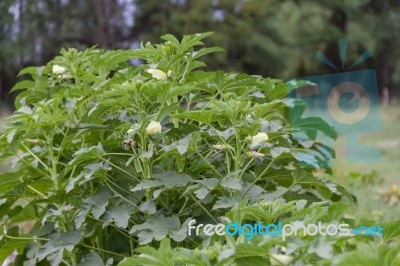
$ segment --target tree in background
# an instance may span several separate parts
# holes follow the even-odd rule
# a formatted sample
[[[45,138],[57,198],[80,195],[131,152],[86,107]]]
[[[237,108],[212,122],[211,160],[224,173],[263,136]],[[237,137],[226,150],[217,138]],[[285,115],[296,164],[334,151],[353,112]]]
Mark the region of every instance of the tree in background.
[[[9,98],[8,91],[15,82],[16,75],[21,68],[28,65],[41,65],[58,53],[61,47],[75,47],[80,49],[96,45],[103,48],[128,48],[137,47],[140,41],[158,42],[158,36],[169,33],[179,36],[192,33],[210,31],[217,32],[206,45],[223,47],[227,52],[209,56],[206,61],[211,68],[218,68],[276,77],[283,79],[325,73],[330,71],[314,59],[316,51],[321,50],[336,64],[339,59],[336,41],[340,38],[349,38],[348,63],[352,62],[368,48],[372,49],[375,55],[373,60],[367,61],[362,67],[376,67],[378,74],[379,87],[388,86],[392,91],[400,85],[400,79],[397,74],[400,70],[400,55],[396,48],[400,38],[400,21],[399,0],[324,0],[320,1],[312,0],[305,1],[293,0],[284,1],[274,0],[212,0],[203,1],[187,0],[170,0],[166,1],[148,0],[90,0],[77,2],[69,0],[19,0],[15,1],[3,0],[0,4],[0,95],[3,100]]]

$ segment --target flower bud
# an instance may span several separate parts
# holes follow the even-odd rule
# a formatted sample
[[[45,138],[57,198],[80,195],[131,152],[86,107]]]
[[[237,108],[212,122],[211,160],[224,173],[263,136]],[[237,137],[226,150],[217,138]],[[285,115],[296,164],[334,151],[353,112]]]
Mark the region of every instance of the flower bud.
[[[153,68],[147,70],[147,72],[151,74],[153,78],[160,80],[165,80],[167,78],[167,74],[161,70],[155,69],[151,69]]]
[[[66,72],[66,68],[62,66],[56,65],[54,65],[52,69],[53,74],[61,75],[65,73]]]
[[[131,134],[135,132],[135,130],[131,128],[128,130],[127,129],[127,134]]]
[[[285,255],[274,254],[270,254],[270,264],[273,265],[288,265],[292,260],[293,259],[289,256]]]
[[[162,128],[160,123],[155,121],[151,121],[147,127],[146,130],[147,134],[151,134],[150,135],[154,134],[161,133],[161,128]]]
[[[246,152],[246,155],[250,157],[256,158],[265,157],[265,155],[261,153],[254,151],[248,151],[250,152]]]
[[[65,80],[73,78],[72,77],[72,76],[68,74],[61,74],[63,75],[58,75],[58,78]]]
[[[36,145],[40,143],[40,140],[38,139],[25,139],[25,140],[27,143]]]
[[[227,149],[227,145],[223,144],[215,144],[217,145],[213,145],[212,147],[217,150],[222,151]]]
[[[131,148],[135,148],[135,149],[139,147],[138,143],[135,141],[131,139],[126,139],[128,140],[124,140],[122,143],[123,145],[127,145],[133,147]]]
[[[251,138],[251,145],[253,146],[257,146],[262,144],[268,140],[269,139],[267,133],[262,132],[258,132],[256,135]]]

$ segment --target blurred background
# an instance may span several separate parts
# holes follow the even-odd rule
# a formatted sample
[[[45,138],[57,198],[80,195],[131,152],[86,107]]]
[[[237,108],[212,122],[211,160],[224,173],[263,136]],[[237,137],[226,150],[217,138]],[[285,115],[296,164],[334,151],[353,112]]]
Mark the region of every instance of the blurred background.
[[[337,72],[315,59],[316,52],[320,51],[336,65],[341,66],[337,40],[343,38],[349,39],[346,62],[347,67],[354,63],[359,56],[370,48],[374,55],[355,69],[376,69],[379,89],[382,101],[382,111],[383,131],[362,136],[361,142],[368,143],[380,149],[382,158],[377,164],[349,164],[345,156],[346,139],[339,139],[335,144],[338,157],[334,164],[334,179],[349,188],[359,199],[359,207],[354,214],[381,219],[393,219],[399,212],[400,193],[398,189],[400,168],[400,91],[400,0],[80,0],[0,0],[0,110],[6,115],[12,107],[13,95],[8,92],[15,83],[17,73],[24,67],[42,65],[57,55],[62,47],[74,47],[80,49],[93,46],[108,49],[125,49],[136,48],[143,42],[159,43],[161,34],[171,33],[179,38],[185,34],[209,31],[216,32],[205,43],[209,46],[220,46],[227,52],[211,55],[205,59],[210,69],[221,69],[286,79]]]
[[[207,62],[210,68],[237,71],[284,79],[333,72],[315,59],[315,54],[319,49],[338,66],[339,60],[337,40],[341,38],[349,38],[347,61],[348,67],[369,47],[375,56],[360,66],[360,68],[375,68],[378,73],[379,88],[387,87],[391,98],[399,98],[400,78],[400,0],[149,0],[0,0],[0,98],[3,103],[12,101],[12,96],[7,93],[16,81],[16,75],[21,68],[34,65],[42,65],[59,53],[61,47],[74,47],[82,49],[95,45],[102,48],[121,48],[126,49],[138,47],[141,41],[156,43],[160,41],[160,36],[169,33],[179,36],[185,34],[208,31],[216,32],[208,41],[206,45],[219,46],[227,51],[208,57]]]

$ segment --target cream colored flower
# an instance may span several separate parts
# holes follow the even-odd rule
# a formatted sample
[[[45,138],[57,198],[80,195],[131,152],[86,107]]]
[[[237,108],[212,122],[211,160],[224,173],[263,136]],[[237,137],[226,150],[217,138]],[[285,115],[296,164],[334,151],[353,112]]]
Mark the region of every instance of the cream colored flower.
[[[250,152],[246,152],[246,155],[250,157],[257,158],[265,157],[265,155],[261,153],[254,151],[248,151]]]
[[[160,123],[155,121],[151,121],[148,125],[146,129],[146,132],[149,134],[154,134],[161,133],[161,130],[162,128]]]
[[[135,132],[135,130],[131,128],[126,132],[129,134],[131,134]]]
[[[262,132],[258,132],[256,135],[251,138],[251,145],[253,146],[257,146],[262,144],[268,140],[269,139],[267,133]]]
[[[167,75],[167,77],[171,77],[173,73],[171,70],[168,70]]]
[[[56,65],[54,65],[52,69],[52,71],[54,74],[61,75],[65,73],[66,72],[66,68],[62,66]]]
[[[147,70],[147,72],[151,74],[153,78],[161,80],[165,80],[167,78],[167,74],[161,70],[155,69],[151,69],[153,68]]]
[[[273,265],[287,265],[292,261],[292,257],[284,255],[272,254],[270,254],[270,264]]]

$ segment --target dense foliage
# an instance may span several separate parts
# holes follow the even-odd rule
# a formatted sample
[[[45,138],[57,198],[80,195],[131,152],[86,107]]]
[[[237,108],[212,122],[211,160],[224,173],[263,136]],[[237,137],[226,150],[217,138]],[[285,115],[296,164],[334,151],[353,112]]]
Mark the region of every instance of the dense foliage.
[[[28,67],[19,73],[32,77],[16,84],[13,90],[21,90],[15,104],[17,109],[7,121],[6,130],[0,137],[1,160],[10,160],[11,171],[0,175],[0,208],[1,224],[0,261],[17,249],[18,255],[16,265],[273,265],[293,263],[304,265],[320,263],[344,265],[356,265],[366,261],[371,265],[381,265],[382,259],[396,266],[399,247],[391,247],[399,236],[398,222],[388,223],[379,247],[373,243],[377,238],[365,236],[298,236],[287,239],[255,237],[248,242],[243,236],[187,236],[187,223],[192,217],[204,223],[253,222],[275,223],[293,221],[335,223],[343,220],[352,225],[373,223],[344,217],[346,209],[356,201],[344,188],[318,176],[315,169],[326,167],[333,154],[331,149],[317,141],[317,135],[322,133],[331,138],[336,136],[335,131],[321,119],[300,117],[304,109],[301,101],[287,98],[288,93],[305,83],[292,81],[287,83],[273,79],[221,71],[207,72],[197,69],[206,65],[197,59],[210,52],[221,52],[220,48],[197,48],[210,33],[187,35],[180,41],[171,35],[163,35],[164,43],[156,45],[148,43],[135,50],[104,51],[92,48],[82,51],[62,50],[60,55],[42,67]],[[137,67],[128,64],[131,59],[143,59],[146,63]],[[303,133],[307,140],[294,137],[293,132]],[[289,125],[289,109],[296,114]]]
[[[136,47],[141,40],[157,42],[161,34],[170,33],[180,38],[183,34],[211,31],[217,32],[212,38],[206,41],[210,46],[219,46],[225,49],[226,53],[213,54],[204,59],[210,69],[218,69],[277,77],[282,79],[320,74],[331,70],[327,68],[321,68],[321,64],[313,58],[319,49],[337,65],[341,66],[336,40],[343,38],[349,39],[346,66],[350,66],[366,49],[371,49],[375,57],[362,66],[366,68],[376,67],[378,76],[379,88],[388,87],[392,96],[398,97],[400,54],[396,46],[400,40],[400,9],[399,0],[317,0],[248,0],[204,0],[200,1],[192,0],[86,0],[77,5],[75,0],[1,0],[0,8],[0,99],[10,98],[7,93],[15,82],[15,77],[19,70],[30,65],[42,65],[58,54],[61,47],[71,47],[82,49],[96,45],[104,49],[130,48]]]

